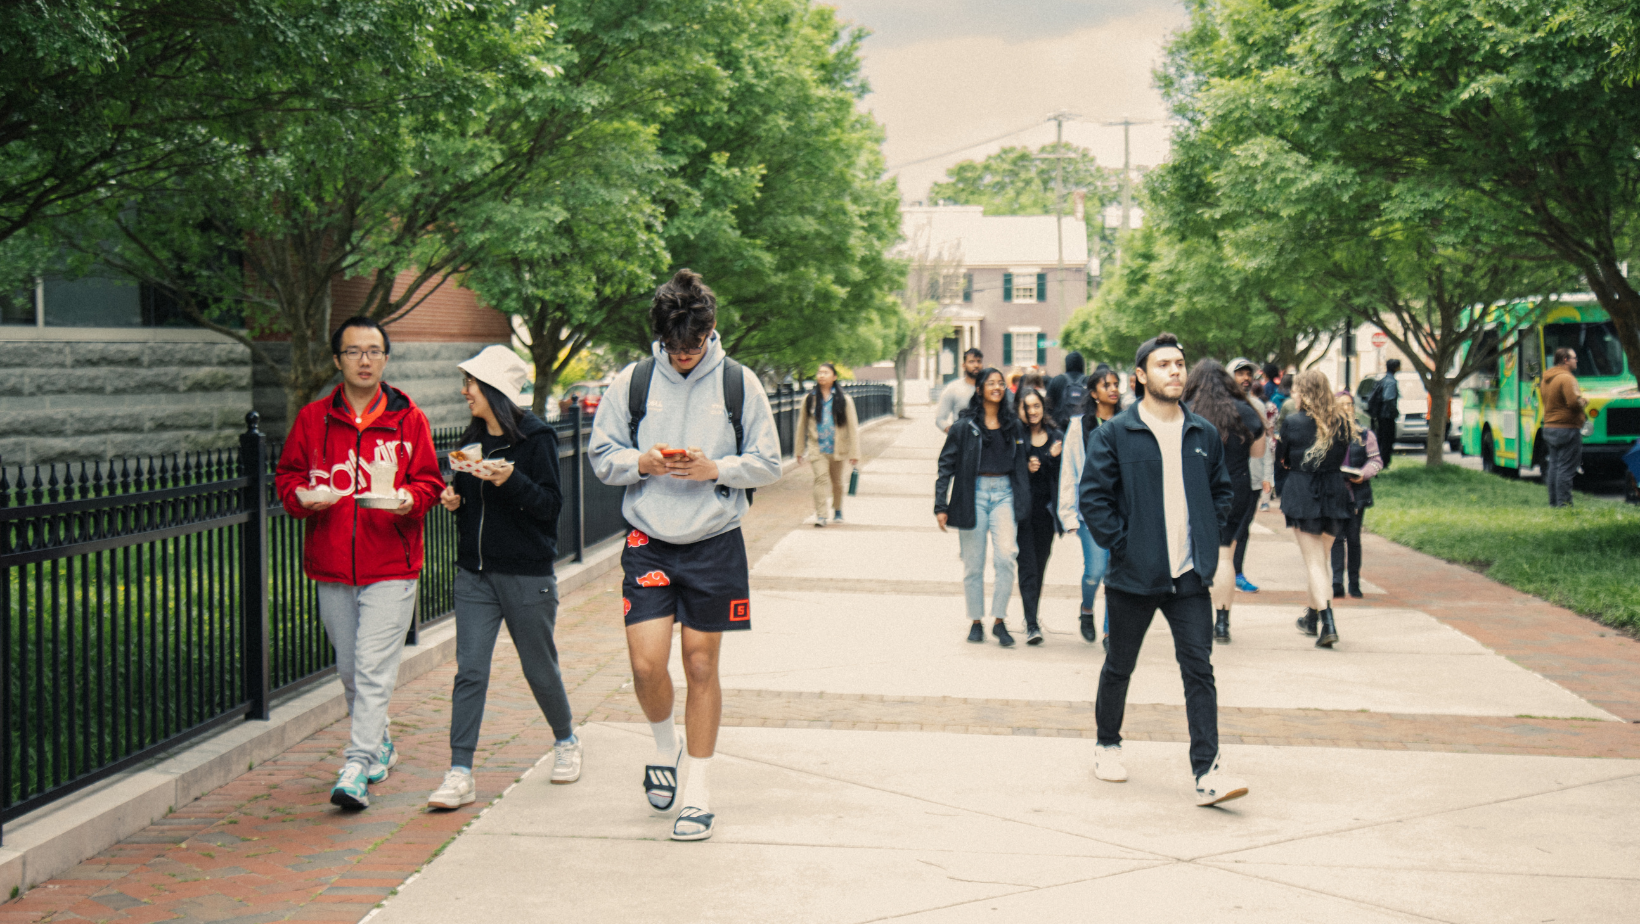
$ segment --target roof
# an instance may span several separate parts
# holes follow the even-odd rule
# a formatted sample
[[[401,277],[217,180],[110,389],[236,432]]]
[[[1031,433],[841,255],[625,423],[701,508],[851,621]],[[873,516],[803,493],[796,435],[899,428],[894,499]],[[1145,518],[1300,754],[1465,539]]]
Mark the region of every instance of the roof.
[[[903,240],[896,250],[897,255],[906,256],[925,250],[936,255],[943,251],[954,256],[960,254],[961,262],[968,267],[1012,267],[1024,265],[1050,267],[1056,264],[1059,255],[1054,216],[987,216],[980,206],[914,206],[901,208]],[[1058,218],[1063,224],[1064,262],[1066,266],[1082,266],[1089,260],[1086,223],[1068,215]]]

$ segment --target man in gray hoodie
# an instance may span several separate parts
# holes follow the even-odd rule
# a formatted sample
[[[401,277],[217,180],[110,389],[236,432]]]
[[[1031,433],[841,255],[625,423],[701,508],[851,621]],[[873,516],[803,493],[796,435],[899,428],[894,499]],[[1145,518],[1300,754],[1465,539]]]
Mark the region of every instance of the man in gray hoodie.
[[[647,801],[657,810],[668,811],[677,800],[677,770],[682,750],[675,730],[673,684],[668,669],[673,623],[681,623],[682,660],[687,682],[685,721],[690,771],[671,837],[678,841],[710,838],[714,821],[706,782],[722,713],[718,666],[723,631],[750,629],[749,572],[740,522],[749,505],[747,490],[775,482],[782,476],[779,440],[766,394],[755,374],[727,357],[715,329],[715,297],[697,274],[685,268],[657,290],[650,313],[652,356],[621,371],[603,396],[595,417],[589,451],[595,475],[606,484],[626,486],[622,512],[630,527],[623,553],[623,604],[635,692],[655,735],[657,754],[643,774]],[[741,392],[739,408],[729,408],[725,393]]]

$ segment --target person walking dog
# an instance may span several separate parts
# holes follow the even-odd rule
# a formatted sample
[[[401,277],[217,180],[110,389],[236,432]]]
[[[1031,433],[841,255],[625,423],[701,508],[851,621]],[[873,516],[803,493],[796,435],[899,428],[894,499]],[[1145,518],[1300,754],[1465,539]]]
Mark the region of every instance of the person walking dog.
[[[369,805],[368,786],[385,780],[400,757],[390,738],[388,710],[415,604],[424,553],[422,524],[444,487],[426,416],[406,394],[383,381],[391,348],[387,332],[373,319],[358,316],[345,320],[330,338],[333,360],[343,380],[329,395],[305,406],[296,416],[275,471],[276,494],[290,517],[303,521],[303,568],[316,585],[320,617],[337,654],[337,671],[351,718],[350,737],[330,802],[343,808],[362,809]]]
[[[450,725],[451,765],[443,781],[427,802],[434,809],[455,809],[476,800],[473,767],[487,695],[495,643],[503,622],[516,649],[528,686],[555,736],[552,784],[574,783],[581,776],[582,752],[560,670],[554,634],[559,599],[554,572],[558,520],[562,506],[556,434],[551,427],[523,408],[530,368],[506,345],[490,345],[460,365],[462,394],[473,417],[461,440],[464,455],[476,444],[483,460],[475,471],[455,471],[439,502],[457,516],[457,569],[453,588],[457,671],[453,684]]]
[[[1330,549],[1336,537],[1346,532],[1351,514],[1349,491],[1342,469],[1350,444],[1359,438],[1353,413],[1344,411],[1334,396],[1325,373],[1312,369],[1297,374],[1294,392],[1300,403],[1299,409],[1280,421],[1277,443],[1277,461],[1288,473],[1282,496],[1282,509],[1288,527],[1292,530],[1305,565],[1310,606],[1297,621],[1299,631],[1316,638],[1316,648],[1331,648],[1339,639],[1330,599]]]
[[[1578,366],[1578,356],[1571,347],[1559,347],[1554,354],[1555,363],[1542,376],[1543,437],[1548,449],[1544,478],[1548,491],[1549,507],[1572,506],[1572,481],[1581,463],[1582,435],[1587,399],[1581,394],[1575,373]]]
[[[1124,782],[1129,775],[1122,763],[1121,734],[1128,685],[1145,635],[1158,607],[1168,621],[1183,682],[1197,805],[1208,806],[1247,795],[1248,785],[1223,771],[1219,753],[1216,688],[1210,659],[1213,645],[1210,589],[1216,579],[1230,580],[1230,575],[1219,575],[1217,549],[1226,527],[1234,493],[1221,441],[1212,423],[1180,405],[1186,377],[1185,354],[1176,336],[1164,332],[1140,345],[1134,360],[1141,400],[1093,433],[1081,484],[1080,508],[1093,538],[1112,553],[1106,588],[1110,647],[1101,672],[1095,707],[1097,743],[1094,749],[1094,776],[1109,782]]]
[[[836,386],[837,376],[836,367],[828,362],[821,363],[815,374],[815,385],[800,407],[794,456],[799,465],[808,455],[813,476],[813,496],[816,514],[815,527],[825,527],[829,521],[841,523],[843,519],[844,477],[845,460],[849,466],[858,466],[859,422],[853,399]],[[829,484],[830,505],[826,504]]]
[[[1018,526],[1029,514],[1031,492],[1025,432],[1013,410],[1003,372],[993,367],[980,371],[977,386],[969,406],[950,427],[938,461],[934,509],[937,525],[943,533],[949,526],[958,529],[963,566],[966,613],[971,622],[968,642],[984,643],[984,569],[987,539],[990,543],[995,571],[992,603],[993,633],[1001,647],[1010,648],[1015,643],[1005,624],[1006,609],[1015,579]]]
[[[726,356],[716,325],[716,299],[699,274],[683,268],[657,290],[650,309],[651,356],[620,371],[597,407],[589,449],[594,473],[604,484],[625,486],[622,512],[630,528],[623,551],[623,609],[635,694],[651,728],[657,752],[642,776],[648,805],[666,812],[679,800],[677,771],[684,747],[675,734],[673,682],[668,669],[674,623],[681,623],[682,662],[687,684],[685,715],[690,769],[670,838],[684,841],[707,840],[715,829],[708,782],[722,711],[719,659],[724,632],[750,629],[749,570],[740,523],[751,503],[747,492],[778,481],[782,473],[779,441],[768,399],[755,373]]]

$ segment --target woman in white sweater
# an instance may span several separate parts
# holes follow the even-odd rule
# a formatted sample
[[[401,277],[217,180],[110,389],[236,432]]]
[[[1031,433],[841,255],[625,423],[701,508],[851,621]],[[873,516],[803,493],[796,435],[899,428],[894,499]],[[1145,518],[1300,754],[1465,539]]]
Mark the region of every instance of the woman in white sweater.
[[[1088,379],[1090,400],[1084,413],[1070,420],[1065,436],[1058,495],[1058,513],[1064,530],[1076,533],[1082,545],[1084,565],[1080,614],[1080,632],[1086,642],[1091,645],[1099,640],[1094,618],[1094,605],[1096,593],[1108,567],[1109,552],[1097,545],[1082,520],[1078,504],[1079,486],[1086,456],[1087,437],[1094,429],[1120,412],[1121,385],[1119,376],[1109,365],[1100,363]],[[1105,646],[1108,652],[1108,621],[1107,617]]]

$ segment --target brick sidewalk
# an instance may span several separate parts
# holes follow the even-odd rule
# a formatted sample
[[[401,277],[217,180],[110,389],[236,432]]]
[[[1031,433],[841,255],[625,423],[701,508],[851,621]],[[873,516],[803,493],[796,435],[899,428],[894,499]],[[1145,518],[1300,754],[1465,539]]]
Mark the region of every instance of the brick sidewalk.
[[[337,723],[73,870],[0,907],[0,922],[169,921],[245,924],[286,920],[356,922],[429,860],[498,794],[551,750],[552,735],[529,693],[512,648],[504,641],[497,649],[483,733],[475,763],[481,801],[455,813],[428,814],[423,803],[448,766],[447,711],[454,666],[450,663],[400,688],[393,699],[393,733],[404,759],[386,783],[372,788],[372,806],[361,814],[342,814],[327,802],[349,726]],[[1369,536],[1364,576],[1392,592],[1369,605],[1416,607],[1625,719],[1640,719],[1640,643],[1467,571]],[[1640,727],[1607,722],[1228,708],[1220,711],[1224,741],[1234,743],[1640,758]],[[726,690],[725,724],[1083,737],[1092,730],[1092,704]],[[630,692],[616,571],[564,599],[557,634],[575,715],[593,720],[642,721]],[[760,493],[745,526],[749,556],[754,562],[809,513],[808,472],[800,470]],[[1186,741],[1182,707],[1130,704],[1123,735],[1138,740]],[[875,457],[907,423],[888,423],[865,432],[865,456]],[[1266,593],[1257,602],[1286,603],[1286,596]],[[1280,518],[1266,517],[1264,523],[1280,532]]]

